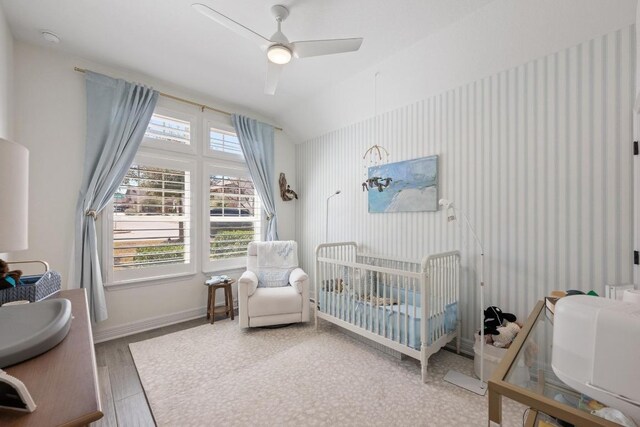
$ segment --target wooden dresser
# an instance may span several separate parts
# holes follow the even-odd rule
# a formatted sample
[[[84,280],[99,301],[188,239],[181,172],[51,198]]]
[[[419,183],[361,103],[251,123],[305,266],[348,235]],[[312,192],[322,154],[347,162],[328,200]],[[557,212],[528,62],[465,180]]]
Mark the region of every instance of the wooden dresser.
[[[5,369],[7,373],[19,379],[25,384],[37,406],[36,410],[31,414],[5,411],[0,412],[0,426],[84,426],[103,417],[97,379],[97,372],[92,333],[85,289],[75,289],[56,293],[49,298],[65,298],[71,301],[73,319],[69,333],[60,344],[42,355]]]

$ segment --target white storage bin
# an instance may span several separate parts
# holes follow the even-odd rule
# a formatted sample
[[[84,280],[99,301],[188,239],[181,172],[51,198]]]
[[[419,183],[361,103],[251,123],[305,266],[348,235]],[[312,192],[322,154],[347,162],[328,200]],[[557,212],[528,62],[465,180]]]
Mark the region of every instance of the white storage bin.
[[[477,377],[486,382],[492,375],[506,354],[508,349],[496,347],[491,344],[484,344],[484,375],[482,379],[481,374],[481,353],[480,336],[476,335],[475,343],[473,348],[475,353],[474,362],[474,370]],[[530,380],[529,370],[524,364],[524,360],[519,360],[514,374],[509,379],[509,383],[524,384]]]

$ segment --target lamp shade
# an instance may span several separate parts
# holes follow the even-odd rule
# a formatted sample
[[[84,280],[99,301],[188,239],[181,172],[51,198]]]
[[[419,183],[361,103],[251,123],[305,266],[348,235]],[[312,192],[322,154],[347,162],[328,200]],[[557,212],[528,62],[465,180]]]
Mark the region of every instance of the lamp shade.
[[[28,197],[29,153],[27,149],[19,144],[0,138],[0,253],[23,250],[28,248]]]

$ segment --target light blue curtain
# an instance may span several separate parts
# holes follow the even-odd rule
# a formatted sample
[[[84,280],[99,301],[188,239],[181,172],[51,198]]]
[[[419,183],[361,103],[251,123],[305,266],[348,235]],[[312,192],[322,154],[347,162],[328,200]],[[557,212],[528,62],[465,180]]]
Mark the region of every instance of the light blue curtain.
[[[157,102],[158,92],[147,87],[87,71],[85,75],[87,96],[87,134],[83,181],[76,210],[75,265],[75,279],[80,286],[87,289],[91,316],[94,322],[99,322],[107,319],[107,311],[97,246],[96,223],[97,216],[108,203],[122,181],[133,161]]]
[[[232,119],[252,180],[264,207],[268,220],[266,229],[263,233],[263,239],[267,241],[278,240],[277,227],[277,219],[275,205],[274,178],[274,127],[243,116],[233,114]]]

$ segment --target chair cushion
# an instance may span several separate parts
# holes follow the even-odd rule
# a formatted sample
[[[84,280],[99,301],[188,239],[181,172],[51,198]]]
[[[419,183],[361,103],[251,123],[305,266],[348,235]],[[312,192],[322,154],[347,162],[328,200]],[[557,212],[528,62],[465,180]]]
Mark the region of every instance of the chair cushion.
[[[282,314],[297,313],[302,312],[302,297],[293,286],[286,286],[285,287],[263,288],[258,288],[252,296],[248,300],[248,311],[249,317],[264,316]]]

